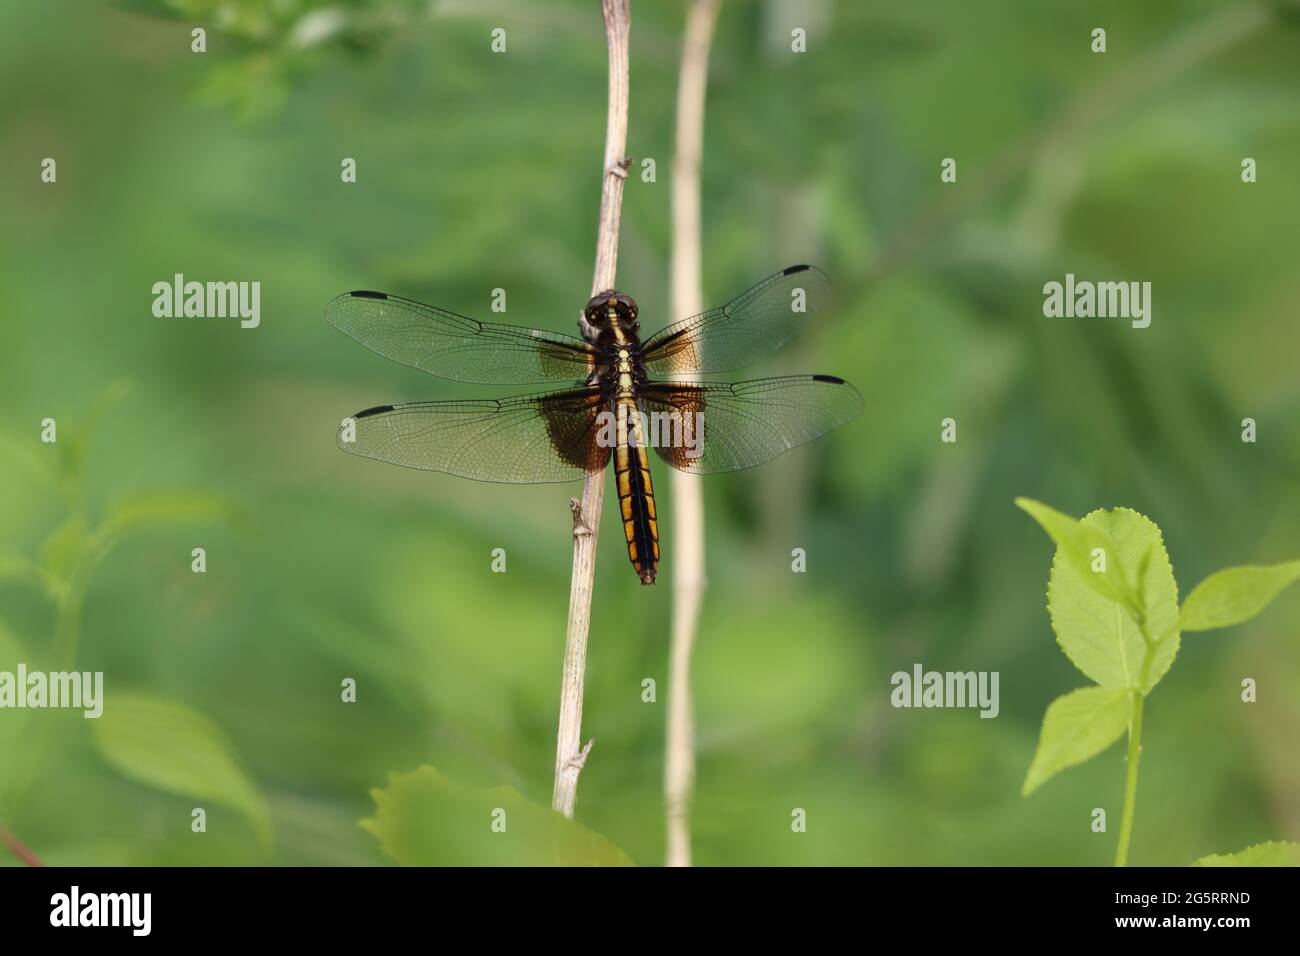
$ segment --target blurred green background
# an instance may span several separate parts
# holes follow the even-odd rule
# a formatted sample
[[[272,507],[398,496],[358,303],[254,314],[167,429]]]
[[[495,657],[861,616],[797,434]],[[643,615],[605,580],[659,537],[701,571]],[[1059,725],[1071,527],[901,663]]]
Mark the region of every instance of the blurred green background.
[[[445,383],[378,358],[325,325],[323,303],[349,288],[381,289],[486,317],[494,287],[508,290],[507,322],[570,331],[590,286],[605,118],[606,56],[598,3],[146,0],[118,5],[60,2],[0,5],[0,463],[0,670],[75,653],[78,669],[106,672],[104,721],[53,712],[0,712],[0,819],[49,863],[374,864],[391,861],[359,825],[389,774],[430,764],[461,788],[511,787],[536,804],[549,805],[570,557],[568,486],[492,486],[345,457],[332,440],[341,417],[376,403],[510,392]],[[867,413],[829,438],[755,471],[706,480],[708,589],[695,670],[699,754],[693,837],[697,864],[1107,864],[1114,852],[1123,777],[1122,746],[1019,797],[1045,705],[1084,681],[1054,645],[1044,599],[1052,545],[1011,500],[1027,494],[1074,514],[1125,504],[1162,526],[1182,594],[1217,567],[1300,556],[1300,270],[1300,36],[1293,5],[1198,2],[783,3],[727,0],[718,26],[708,96],[703,186],[705,292],[714,304],[794,261],[821,264],[838,288],[816,331],[752,373],[821,372],[845,376],[866,395]],[[1148,705],[1132,862],[1175,865],[1268,839],[1300,839],[1300,594],[1292,591],[1245,627],[1185,636],[1179,661]],[[662,584],[645,590],[628,565],[612,509],[605,508],[583,729],[597,741],[579,785],[577,818],[647,866],[663,861],[661,783],[673,542],[666,519]],[[627,182],[618,285],[639,299],[647,332],[666,322],[669,180],[681,3],[633,1],[630,155],[657,160],[658,182]],[[1000,671],[1002,714],[891,709],[889,676],[918,662],[931,669]],[[1153,282],[1153,324],[1043,318],[1041,287],[1065,275]],[[262,324],[153,317],[151,285],[181,271],[189,279],[262,282]],[[448,830],[446,861],[494,860],[482,838]],[[1260,680],[1258,704],[1238,701],[1243,676]],[[788,52],[792,27],[808,29],[808,53]],[[1091,808],[1108,809],[1110,833],[1091,833]],[[208,28],[208,53],[189,52],[194,25]],[[942,158],[958,159],[958,183],[939,183]],[[958,443],[940,443],[940,420],[958,419]],[[791,548],[808,550],[808,573],[790,573]],[[207,834],[190,832],[193,806],[208,808]],[[1108,53],[1089,51],[1094,26],[1108,29]],[[58,420],[58,444],[39,443],[44,418]],[[490,573],[492,548],[507,549],[508,573]],[[1258,183],[1240,182],[1244,156],[1258,160]],[[42,158],[57,159],[58,183],[40,182]],[[340,702],[342,678],[358,680],[357,703]],[[340,182],[342,158],[357,159],[358,182]],[[1239,440],[1245,416],[1258,420],[1258,443]],[[791,833],[793,807],[808,811],[808,833]],[[190,572],[192,548],[207,549],[207,573]],[[658,704],[641,701],[642,679],[659,681]],[[494,27],[507,30],[507,53],[490,52]]]

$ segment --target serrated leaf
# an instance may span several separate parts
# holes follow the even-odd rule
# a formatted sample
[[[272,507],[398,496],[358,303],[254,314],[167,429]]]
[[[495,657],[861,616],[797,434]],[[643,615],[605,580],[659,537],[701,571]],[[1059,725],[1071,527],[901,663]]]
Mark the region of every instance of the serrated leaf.
[[[359,824],[378,839],[385,853],[402,865],[427,866],[436,865],[633,866],[629,856],[603,836],[551,810],[529,802],[511,787],[475,791],[461,787],[427,764],[409,773],[391,773],[387,788],[371,790],[377,811]],[[493,830],[493,821],[503,819],[498,811],[504,811],[504,833]]]
[[[1245,622],[1259,613],[1285,588],[1300,578],[1300,560],[1268,566],[1243,566],[1224,569],[1212,574],[1195,587],[1184,603],[1181,616],[1182,630],[1199,631],[1225,627]]]
[[[1293,867],[1300,866],[1300,844],[1289,842],[1271,841],[1251,846],[1236,853],[1224,855],[1209,855],[1198,859],[1190,865],[1200,867]]]
[[[1022,796],[1028,796],[1060,771],[1088,760],[1113,744],[1127,730],[1133,707],[1133,691],[1121,688],[1091,687],[1074,691],[1058,698],[1049,705],[1044,718],[1036,751],[1022,788]]]
[[[254,825],[263,843],[269,842],[270,828],[269,812],[264,798],[236,761],[230,743],[222,731],[206,716],[173,701],[141,695],[113,695],[107,699],[102,717],[91,722],[96,746],[109,764],[129,778],[163,791],[223,805],[243,813]],[[188,826],[188,817],[176,825]]]
[[[1082,574],[1058,552],[1054,559],[1048,587],[1048,609],[1059,646],[1076,667],[1099,685],[1110,687],[1137,687],[1147,646],[1136,621],[1130,612],[1086,586],[1090,570]],[[1151,638],[1157,642],[1142,690],[1147,694],[1168,670],[1179,650],[1177,583],[1158,526],[1143,515],[1125,507],[1108,511],[1094,511],[1081,520],[1084,525],[1098,529],[1110,542],[1108,563],[1120,566],[1138,594],[1138,604]]]
[[[1136,613],[1136,600],[1124,575],[1124,570],[1119,562],[1112,560],[1113,545],[1103,530],[1057,511],[1044,503],[1021,497],[1014,500],[1015,504],[1036,520],[1057,546],[1057,553],[1078,572],[1081,582],[1103,597]],[[1107,557],[1105,571],[1093,571],[1093,554],[1097,548],[1103,549]]]

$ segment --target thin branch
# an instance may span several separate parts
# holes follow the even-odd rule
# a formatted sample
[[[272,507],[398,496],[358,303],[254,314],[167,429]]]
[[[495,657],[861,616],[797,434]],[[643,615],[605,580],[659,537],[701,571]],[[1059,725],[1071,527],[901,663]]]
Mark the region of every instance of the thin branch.
[[[44,862],[12,833],[6,828],[0,826],[0,842],[18,859],[29,867],[45,867]]]
[[[703,494],[699,476],[673,470],[669,478],[673,511],[672,616],[665,757],[666,866],[691,866],[689,812],[695,772],[693,714],[690,681],[690,663],[705,585]],[[694,0],[688,10],[679,74],[675,150],[672,171],[672,236],[671,315],[675,320],[702,312],[700,177],[709,50],[721,0]]]
[[[571,818],[574,812],[578,778],[594,740],[581,747],[581,723],[588,637],[595,570],[596,545],[603,501],[604,473],[596,473],[585,478],[582,501],[570,500],[573,513],[573,562],[557,738],[553,809]],[[609,59],[607,128],[603,165],[601,204],[592,295],[614,288],[615,283],[622,198],[627,172],[626,150],[629,91],[629,0],[602,0]]]

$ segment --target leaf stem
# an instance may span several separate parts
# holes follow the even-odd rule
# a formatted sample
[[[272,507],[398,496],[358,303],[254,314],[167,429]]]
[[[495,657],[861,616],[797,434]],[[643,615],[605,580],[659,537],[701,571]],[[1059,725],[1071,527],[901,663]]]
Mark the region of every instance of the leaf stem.
[[[1127,863],[1135,806],[1141,745],[1142,722],[1145,696],[1139,688],[1134,691],[1135,697],[1133,713],[1129,730],[1129,741],[1123,807],[1119,837],[1114,866],[1125,867]]]
[[[1145,695],[1145,687],[1155,655],[1156,642],[1151,638],[1144,613],[1138,613],[1136,620],[1145,648],[1137,686],[1134,690],[1135,700],[1129,731],[1129,738],[1122,818],[1115,860],[1115,867],[1125,867],[1127,863],[1135,806],[1141,748],[1141,740]]]

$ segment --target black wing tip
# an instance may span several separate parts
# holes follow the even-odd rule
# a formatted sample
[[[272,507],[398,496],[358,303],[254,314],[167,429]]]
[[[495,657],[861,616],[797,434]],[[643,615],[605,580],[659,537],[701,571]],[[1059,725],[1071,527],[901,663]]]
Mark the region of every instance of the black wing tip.
[[[352,419],[357,420],[395,410],[396,406],[391,404],[377,406],[371,407],[358,412],[351,416]]]
[[[338,313],[338,307],[341,303],[360,298],[367,299],[388,300],[392,297],[385,293],[365,290],[356,290],[337,295],[326,304],[325,311],[325,317],[332,325],[341,328],[339,324],[342,320]]]
[[[824,276],[824,272],[814,265],[810,265],[806,263],[801,263],[797,265],[788,265],[788,267],[780,270],[783,276],[797,276],[798,273],[805,272],[814,272]]]
[[[815,382],[820,382],[830,384],[838,387],[835,394],[851,401],[855,407],[850,419],[855,417],[862,412],[865,407],[865,400],[862,395],[852,384],[837,376],[820,374],[812,374],[811,379]]]
[[[829,288],[831,284],[830,277],[820,268],[814,265],[808,264],[797,264],[788,267],[782,271],[781,277],[788,277],[807,273],[811,277],[816,277]]]

